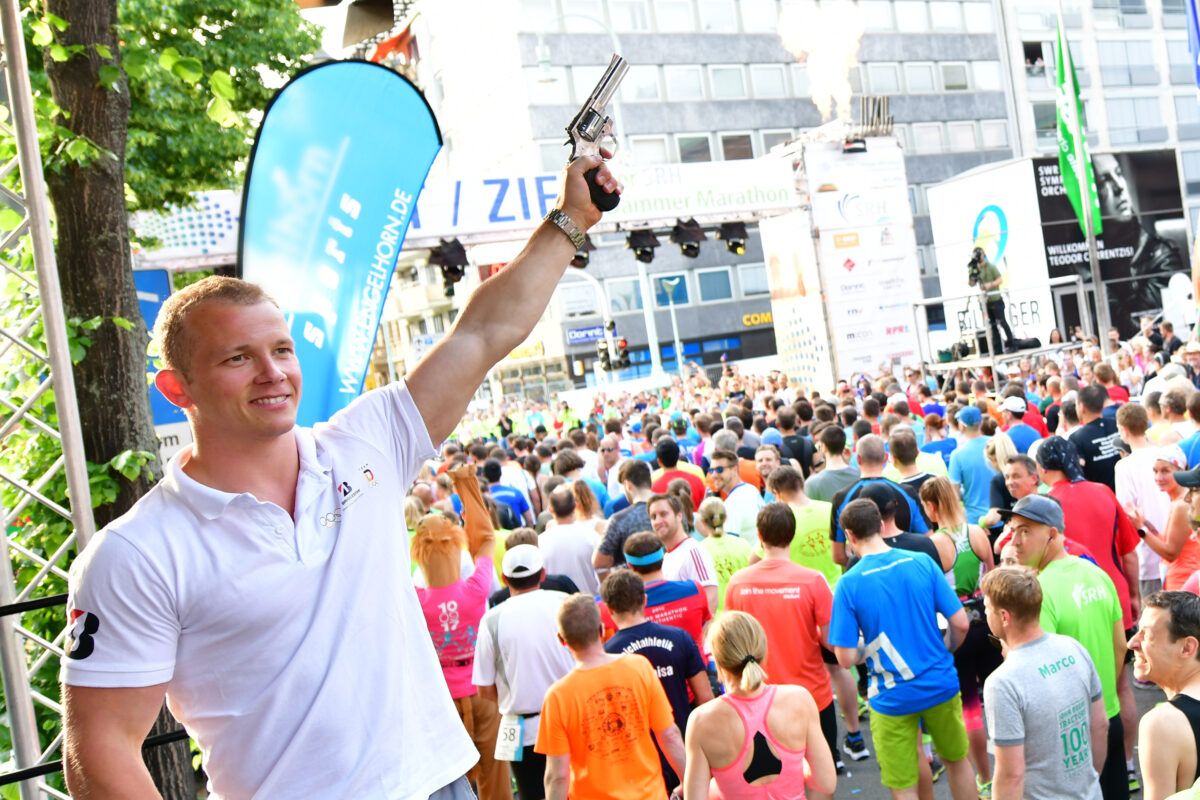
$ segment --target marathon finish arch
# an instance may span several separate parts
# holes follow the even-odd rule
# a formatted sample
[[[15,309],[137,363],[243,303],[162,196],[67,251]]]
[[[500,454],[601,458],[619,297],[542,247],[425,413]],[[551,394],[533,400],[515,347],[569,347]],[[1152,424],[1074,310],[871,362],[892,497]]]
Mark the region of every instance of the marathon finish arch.
[[[439,128],[425,97],[407,79],[387,68],[363,60],[324,63],[301,72],[277,93],[269,105],[257,135],[243,193],[238,248],[239,275],[262,286],[277,302],[287,317],[305,376],[297,422],[303,426],[326,420],[360,394],[368,367],[388,287],[425,178],[443,142]]]

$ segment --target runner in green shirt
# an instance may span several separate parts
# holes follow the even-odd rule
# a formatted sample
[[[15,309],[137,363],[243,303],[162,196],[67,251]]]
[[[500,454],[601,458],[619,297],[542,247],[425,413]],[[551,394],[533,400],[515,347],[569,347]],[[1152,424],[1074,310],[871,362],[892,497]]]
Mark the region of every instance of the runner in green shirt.
[[[699,511],[699,518],[697,527],[704,537],[699,544],[712,556],[718,579],[718,602],[713,614],[714,618],[723,609],[727,585],[732,575],[749,564],[753,551],[751,545],[740,537],[726,535],[724,528],[726,513],[723,501],[717,497],[710,497],[701,504]]]
[[[790,466],[781,466],[772,471],[767,478],[768,490],[779,500],[787,504],[792,510],[796,520],[796,532],[790,546],[789,555],[792,563],[814,569],[823,574],[832,590],[843,570],[833,560],[829,529],[831,503],[809,499],[803,490],[803,478],[800,471]],[[756,550],[755,562],[762,557],[761,550]]]
[[[1075,639],[1088,650],[1100,679],[1109,725],[1106,760],[1099,780],[1105,797],[1129,797],[1129,786],[1116,681],[1127,652],[1120,603],[1113,582],[1103,570],[1088,561],[1066,554],[1063,544],[1063,509],[1052,497],[1030,495],[1019,499],[1011,511],[1000,511],[1013,532],[1012,545],[1019,563],[1037,569],[1043,594],[1040,624],[1046,632],[1062,634]],[[1055,665],[1049,664],[1046,677],[1052,676]]]

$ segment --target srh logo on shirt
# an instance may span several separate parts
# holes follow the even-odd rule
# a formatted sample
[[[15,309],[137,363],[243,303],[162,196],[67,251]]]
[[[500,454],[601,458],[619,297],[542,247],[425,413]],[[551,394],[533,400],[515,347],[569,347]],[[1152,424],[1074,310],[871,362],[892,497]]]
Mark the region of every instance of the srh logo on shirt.
[[[69,612],[70,631],[66,649],[68,657],[75,659],[85,659],[93,653],[95,644],[93,636],[98,630],[100,625],[98,617],[92,613],[72,608]]]
[[[1094,602],[1098,602],[1108,599],[1108,595],[1105,587],[1090,586],[1080,583],[1074,585],[1072,592],[1072,597],[1076,605],[1080,610]]]

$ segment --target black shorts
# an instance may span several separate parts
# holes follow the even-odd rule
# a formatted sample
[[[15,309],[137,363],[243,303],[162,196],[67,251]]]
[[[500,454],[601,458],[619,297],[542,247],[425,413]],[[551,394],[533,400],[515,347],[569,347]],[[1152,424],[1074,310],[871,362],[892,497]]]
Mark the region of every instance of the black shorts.
[[[839,663],[833,651],[821,645],[820,647],[823,663],[830,665],[838,665]]]

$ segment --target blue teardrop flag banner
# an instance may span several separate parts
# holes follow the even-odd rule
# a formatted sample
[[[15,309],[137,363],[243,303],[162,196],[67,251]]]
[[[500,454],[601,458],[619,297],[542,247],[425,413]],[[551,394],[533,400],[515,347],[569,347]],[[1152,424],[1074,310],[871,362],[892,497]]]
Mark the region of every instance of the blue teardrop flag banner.
[[[267,109],[251,157],[243,198],[238,256],[241,277],[260,285],[276,300],[287,317],[304,377],[297,423],[307,425],[326,420],[359,395],[368,368],[388,287],[420,190],[443,141],[436,120],[424,97],[410,82],[389,68],[363,61],[328,62],[301,72],[278,92]]]

